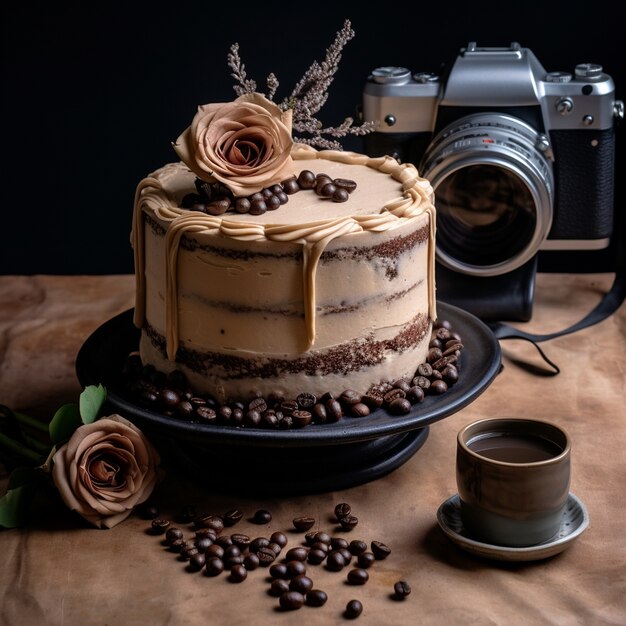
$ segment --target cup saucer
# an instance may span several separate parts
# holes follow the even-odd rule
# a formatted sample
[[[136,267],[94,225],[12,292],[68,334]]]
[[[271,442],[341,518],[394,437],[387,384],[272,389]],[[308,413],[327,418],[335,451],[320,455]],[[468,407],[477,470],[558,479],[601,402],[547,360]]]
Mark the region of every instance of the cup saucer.
[[[507,561],[529,561],[543,559],[556,555],[566,549],[585,531],[589,524],[589,517],[585,506],[574,494],[570,493],[557,535],[551,540],[534,545],[522,547],[513,547],[490,544],[477,541],[471,538],[462,523],[460,509],[460,498],[457,493],[442,503],[437,512],[437,520],[444,533],[455,543],[464,550],[479,556],[491,559]]]

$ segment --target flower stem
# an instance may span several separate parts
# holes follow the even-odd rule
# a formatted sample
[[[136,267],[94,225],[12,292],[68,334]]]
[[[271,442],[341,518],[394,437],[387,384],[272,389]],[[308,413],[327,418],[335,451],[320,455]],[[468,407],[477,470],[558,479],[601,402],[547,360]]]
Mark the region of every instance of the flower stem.
[[[30,427],[41,432],[48,433],[48,424],[47,424],[36,418],[34,418],[25,414],[13,411],[13,415],[17,418],[18,422]]]
[[[36,462],[40,462],[42,458],[41,454],[6,436],[0,433],[0,446],[27,459]]]

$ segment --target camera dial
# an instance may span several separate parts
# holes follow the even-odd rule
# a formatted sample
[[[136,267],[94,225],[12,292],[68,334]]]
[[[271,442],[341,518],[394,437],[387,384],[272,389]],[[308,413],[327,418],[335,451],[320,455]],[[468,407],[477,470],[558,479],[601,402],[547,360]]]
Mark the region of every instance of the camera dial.
[[[515,117],[499,113],[480,113],[461,118],[443,129],[431,143],[420,165],[421,174],[429,179],[435,191],[435,202],[437,209],[437,260],[452,270],[475,276],[494,276],[514,270],[533,257],[547,236],[552,223],[554,185],[551,161],[551,148],[547,137]]]

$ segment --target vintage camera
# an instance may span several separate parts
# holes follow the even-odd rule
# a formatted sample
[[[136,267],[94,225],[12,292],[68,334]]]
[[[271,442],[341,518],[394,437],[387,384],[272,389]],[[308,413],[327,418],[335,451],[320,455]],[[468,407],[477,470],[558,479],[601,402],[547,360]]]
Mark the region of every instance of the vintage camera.
[[[362,119],[379,122],[376,131],[365,136],[365,151],[373,157],[388,153],[403,162],[413,162],[434,187],[437,210],[437,286],[439,298],[464,308],[485,319],[527,320],[531,318],[538,251],[548,250],[598,250],[608,247],[613,230],[614,212],[615,125],[624,114],[624,103],[615,99],[615,84],[599,65],[591,63],[577,64],[573,73],[545,70],[531,50],[513,42],[509,47],[480,47],[471,42],[441,74],[413,73],[404,67],[378,67],[368,78],[363,92]]]

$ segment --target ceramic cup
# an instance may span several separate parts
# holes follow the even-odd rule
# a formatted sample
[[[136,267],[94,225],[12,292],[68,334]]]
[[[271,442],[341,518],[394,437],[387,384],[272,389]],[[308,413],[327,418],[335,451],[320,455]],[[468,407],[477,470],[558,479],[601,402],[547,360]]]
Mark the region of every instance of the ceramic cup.
[[[471,538],[487,543],[515,547],[536,545],[551,540],[558,532],[569,493],[570,479],[570,441],[567,433],[561,428],[549,422],[531,419],[505,418],[482,419],[466,426],[458,432],[457,441],[456,477],[461,506],[461,519]]]

